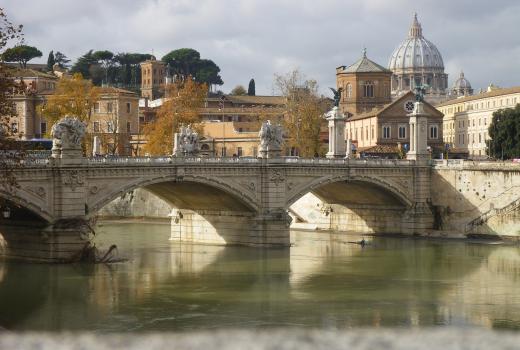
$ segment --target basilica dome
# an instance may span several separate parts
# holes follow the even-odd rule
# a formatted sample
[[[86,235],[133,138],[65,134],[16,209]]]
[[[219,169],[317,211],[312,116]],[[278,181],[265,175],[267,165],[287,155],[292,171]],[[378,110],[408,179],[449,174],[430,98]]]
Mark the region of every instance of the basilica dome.
[[[443,59],[438,49],[434,44],[423,37],[421,24],[418,22],[417,15],[415,15],[411,28],[410,27],[408,38],[403,41],[394,51],[390,59],[389,66],[390,70],[404,69],[429,68],[437,68],[444,69]]]
[[[459,77],[455,82],[451,90],[451,94],[457,96],[464,96],[471,95],[473,94],[473,90],[470,83],[465,77],[463,72],[461,72]]]
[[[390,58],[388,67],[393,73],[391,85],[392,95],[399,96],[411,90],[420,85],[427,86],[427,99],[432,102],[436,99],[442,99],[442,96],[446,94],[448,77],[444,70],[444,65],[442,57],[437,47],[423,36],[422,27],[417,18],[417,14],[415,14],[406,39],[395,49]]]

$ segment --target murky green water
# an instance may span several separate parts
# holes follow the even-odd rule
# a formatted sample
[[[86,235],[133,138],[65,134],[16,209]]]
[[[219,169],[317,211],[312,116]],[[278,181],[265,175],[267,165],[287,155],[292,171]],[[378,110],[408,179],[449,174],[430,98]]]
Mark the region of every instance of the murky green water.
[[[264,249],[187,245],[169,241],[169,225],[135,224],[105,224],[98,231],[99,245],[118,244],[120,254],[129,258],[127,262],[108,265],[62,265],[56,266],[0,262],[0,326],[12,330],[168,331],[218,328],[293,327],[345,328],[362,326],[373,327],[424,327],[437,326],[513,328],[520,329],[520,247],[476,244],[464,242],[377,238],[364,248],[347,242],[358,238],[310,232],[294,233],[295,246],[289,249]]]

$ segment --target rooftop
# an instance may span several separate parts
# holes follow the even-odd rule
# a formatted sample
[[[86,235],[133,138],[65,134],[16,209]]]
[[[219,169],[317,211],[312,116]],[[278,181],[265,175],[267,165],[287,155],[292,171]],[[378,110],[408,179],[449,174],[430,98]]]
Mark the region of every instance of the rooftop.
[[[363,57],[353,64],[345,68],[343,65],[341,73],[359,73],[380,72],[391,73],[391,71],[376,63],[367,58],[366,52],[366,48],[363,52]]]
[[[494,89],[490,91],[478,94],[450,100],[444,102],[436,105],[437,108],[466,102],[487,98],[494,97],[511,94],[516,93],[520,93],[520,85],[515,87],[505,88],[500,88]]]
[[[55,75],[37,70],[28,68],[24,69],[18,67],[14,67],[10,66],[12,67],[8,67],[8,71],[11,75],[12,77],[17,78],[46,78],[56,80],[57,78]]]

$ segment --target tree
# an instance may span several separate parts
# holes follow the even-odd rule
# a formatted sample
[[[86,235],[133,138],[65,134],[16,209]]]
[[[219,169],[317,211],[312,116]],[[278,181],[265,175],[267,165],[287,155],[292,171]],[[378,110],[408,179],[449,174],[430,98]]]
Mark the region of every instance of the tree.
[[[62,118],[68,115],[74,116],[84,122],[89,126],[90,124],[92,112],[99,97],[99,88],[95,87],[90,80],[83,79],[81,73],[76,73],[71,77],[64,76],[58,82],[54,93],[47,98],[47,103],[40,108],[41,113],[46,119],[49,125],[52,125]],[[92,142],[90,133],[87,133],[86,141],[86,150],[90,150]]]
[[[255,86],[255,80],[252,78],[249,82],[248,88],[247,95],[251,96],[255,96],[256,95]]]
[[[93,55],[93,50],[91,49],[86,53],[78,58],[77,60],[71,68],[71,73],[79,73],[86,79],[92,78],[91,73],[91,67],[98,64],[97,59]],[[92,79],[95,85],[97,83]]]
[[[279,93],[286,97],[286,112],[284,116],[283,125],[287,136],[286,145],[295,149],[300,156],[309,157],[323,153],[323,148],[319,138],[321,127],[324,122],[323,115],[329,107],[325,99],[318,96],[318,83],[314,80],[307,80],[304,75],[297,70],[295,70],[284,75],[275,75],[275,86]]]
[[[0,150],[9,150],[17,147],[13,143],[11,137],[14,136],[10,124],[12,118],[16,117],[16,111],[15,106],[11,98],[15,94],[22,93],[22,85],[16,82],[10,75],[10,68],[0,61]],[[10,42],[22,42],[23,38],[22,25],[14,25],[8,20],[7,16],[2,8],[0,8],[0,55],[3,57],[7,47]],[[8,192],[12,187],[16,187],[16,180],[12,173],[13,167],[13,163],[20,159],[15,153],[4,153],[0,158],[0,186],[4,187]]]
[[[493,118],[488,130],[491,139],[489,143],[488,151],[490,156],[494,158],[507,159],[520,158],[520,104],[518,104],[513,108],[501,109],[493,113]]]
[[[55,55],[54,56],[55,63],[56,63],[62,68],[68,68],[70,60],[71,59],[68,59],[66,55],[58,51],[57,51]]]
[[[12,48],[9,48],[4,51],[2,55],[2,59],[7,62],[18,62],[20,65],[20,67],[25,69],[27,62],[34,58],[42,56],[42,53],[36,47],[24,45],[19,45]]]
[[[202,129],[199,109],[203,107],[208,88],[206,84],[200,84],[189,77],[182,81],[178,81],[172,84],[166,86],[166,98],[163,104],[158,111],[155,120],[144,126],[143,133],[148,142],[145,146],[145,151],[151,154],[156,155],[172,154],[173,148],[173,134],[179,131],[179,126],[193,124],[201,133]]]
[[[208,85],[223,85],[223,81],[219,74],[220,68],[211,60],[200,58],[200,53],[194,49],[188,48],[181,48],[183,49],[174,50],[162,57],[162,61],[166,63],[171,74],[175,75],[181,79],[185,79],[190,76],[200,83],[205,83]]]
[[[233,95],[246,95],[247,93],[245,89],[242,85],[237,85],[231,92],[230,94]]]
[[[105,50],[101,50],[103,51],[97,51],[92,54],[93,58],[99,63],[100,63],[104,70],[105,74],[105,83],[109,84],[108,73],[109,69],[113,66],[114,62],[114,55],[111,51]]]
[[[55,63],[55,59],[53,51],[51,50],[48,56],[47,65],[47,69],[48,71],[52,71]]]
[[[119,64],[118,74],[119,80],[124,86],[139,86],[141,82],[140,63],[145,61],[151,59],[152,55],[148,54],[134,53],[119,53],[114,56],[114,61]]]

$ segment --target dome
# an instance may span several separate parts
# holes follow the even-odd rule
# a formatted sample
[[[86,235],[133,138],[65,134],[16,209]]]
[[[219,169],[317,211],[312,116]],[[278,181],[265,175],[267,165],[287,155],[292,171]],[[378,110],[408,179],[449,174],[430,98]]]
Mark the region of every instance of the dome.
[[[469,81],[464,77],[464,73],[462,72],[461,72],[459,77],[455,82],[453,86],[453,89],[471,89],[471,85]]]
[[[423,68],[430,69],[437,69],[444,70],[444,66],[442,57],[439,51],[435,45],[423,37],[422,32],[422,28],[417,18],[417,14],[415,14],[409,33],[408,38],[403,41],[394,51],[389,62],[388,68],[393,71],[410,69],[415,70]]]

